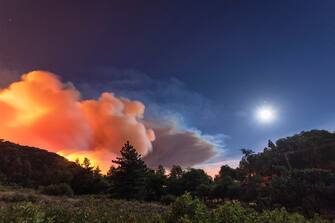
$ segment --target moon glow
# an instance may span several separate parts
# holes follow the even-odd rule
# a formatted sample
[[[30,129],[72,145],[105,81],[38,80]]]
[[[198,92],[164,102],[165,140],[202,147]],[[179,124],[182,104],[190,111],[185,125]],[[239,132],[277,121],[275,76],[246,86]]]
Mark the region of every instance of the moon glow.
[[[256,112],[256,119],[261,123],[269,123],[273,122],[276,118],[276,113],[274,109],[272,107],[268,106],[261,106],[263,107],[259,107]]]

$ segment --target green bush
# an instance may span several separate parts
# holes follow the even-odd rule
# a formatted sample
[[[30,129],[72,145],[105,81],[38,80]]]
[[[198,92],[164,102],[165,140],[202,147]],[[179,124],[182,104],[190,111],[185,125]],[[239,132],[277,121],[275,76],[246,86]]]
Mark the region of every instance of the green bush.
[[[212,215],[211,222],[214,223],[330,223],[333,221],[322,219],[318,216],[316,216],[312,219],[307,219],[303,216],[297,213],[292,213],[288,212],[285,208],[271,210],[267,210],[259,213],[253,210],[244,208],[238,203],[229,203],[222,205],[212,211]]]
[[[287,212],[285,208],[280,208],[282,209],[276,209],[269,211],[263,211],[259,216],[257,220],[259,221],[257,222],[274,223],[302,223],[309,222],[303,216],[297,213],[292,213]]]
[[[209,213],[205,204],[200,201],[200,200],[196,198],[192,198],[191,193],[187,193],[181,196],[182,197],[177,198],[175,202],[171,204],[170,209],[169,223],[170,222],[174,222],[187,223],[185,222],[202,223],[209,222]]]
[[[303,216],[301,214],[288,212],[285,208],[271,210],[267,210],[262,212],[257,212],[253,209],[243,207],[239,202],[225,203],[210,211],[206,208],[202,202],[197,199],[192,198],[190,194],[188,193],[180,197],[172,204],[171,204],[168,222],[189,223],[252,223],[330,223],[333,221],[322,219],[318,216],[316,216],[312,219],[307,219]]]
[[[256,212],[252,210],[248,210],[244,208],[238,203],[227,203],[218,207],[212,211],[212,222],[219,223],[251,223],[255,222],[256,214]]]

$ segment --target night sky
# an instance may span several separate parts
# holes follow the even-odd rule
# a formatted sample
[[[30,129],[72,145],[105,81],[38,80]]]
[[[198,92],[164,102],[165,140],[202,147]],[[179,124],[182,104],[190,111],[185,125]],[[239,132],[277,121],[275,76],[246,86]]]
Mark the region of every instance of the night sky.
[[[2,86],[19,78],[20,74],[34,70],[47,70],[60,76],[63,81],[71,81],[81,92],[83,98],[97,97],[102,91],[111,91],[117,95],[141,101],[146,105],[146,120],[166,119],[176,122],[179,129],[196,132],[203,137],[217,145],[218,155],[208,162],[224,160],[239,159],[240,149],[245,147],[260,151],[266,145],[268,138],[273,140],[309,129],[324,129],[333,130],[335,123],[335,102],[334,98],[335,70],[335,1],[286,0],[276,1],[261,0],[181,1],[76,1],[68,0],[46,1],[14,0],[8,1],[0,0],[0,74]],[[255,109],[263,105],[273,107],[276,111],[276,121],[265,124],[255,121]]]

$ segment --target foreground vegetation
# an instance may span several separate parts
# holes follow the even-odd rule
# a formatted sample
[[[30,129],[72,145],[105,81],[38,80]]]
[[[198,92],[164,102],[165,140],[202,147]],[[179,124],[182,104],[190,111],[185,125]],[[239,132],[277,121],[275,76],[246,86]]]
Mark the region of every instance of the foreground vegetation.
[[[127,222],[140,223],[187,223],[191,222],[198,223],[329,223],[332,221],[323,220],[316,215],[311,219],[306,219],[301,214],[287,212],[284,208],[257,212],[254,210],[243,206],[237,202],[228,202],[211,209],[208,208],[203,202],[187,193],[180,197],[173,203],[168,206],[164,206],[153,203],[142,203],[134,201],[129,201],[109,199],[104,196],[85,196],[63,197],[46,196],[32,190],[3,187],[0,190],[0,223],[106,223],[123,223]]]
[[[95,196],[91,195],[70,197],[50,196],[41,194],[33,190],[21,189],[14,189],[10,187],[2,187],[0,194],[0,222],[3,223],[74,223],[93,223],[114,222],[118,223],[131,222],[160,222],[166,212],[167,208],[161,205],[150,203],[144,203],[119,200],[112,200],[105,196]]]

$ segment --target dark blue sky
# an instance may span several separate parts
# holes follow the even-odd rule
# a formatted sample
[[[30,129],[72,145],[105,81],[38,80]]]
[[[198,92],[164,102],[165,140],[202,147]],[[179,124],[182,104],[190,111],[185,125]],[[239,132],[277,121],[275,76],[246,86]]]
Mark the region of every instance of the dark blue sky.
[[[0,1],[0,69],[24,72],[36,69],[48,70],[57,74],[67,81],[71,81],[82,90],[84,97],[96,96],[99,91],[108,90],[119,95],[145,101],[148,117],[165,116],[177,119],[181,128],[200,130],[203,134],[224,138],[227,157],[239,154],[239,148],[248,147],[259,151],[268,139],[275,139],[305,130],[316,128],[334,129],[335,119],[335,104],[334,95],[335,73],[335,1],[286,0],[276,1],[261,0],[247,1],[230,0],[212,1],[125,1],[37,1]],[[270,125],[262,125],[254,121],[254,110],[265,102],[278,110],[278,120]]]

